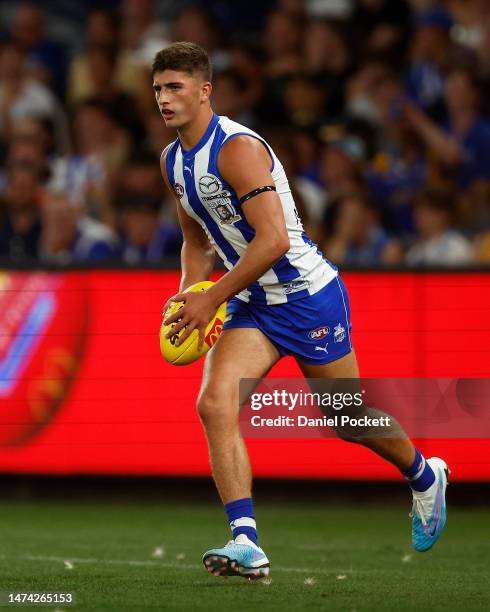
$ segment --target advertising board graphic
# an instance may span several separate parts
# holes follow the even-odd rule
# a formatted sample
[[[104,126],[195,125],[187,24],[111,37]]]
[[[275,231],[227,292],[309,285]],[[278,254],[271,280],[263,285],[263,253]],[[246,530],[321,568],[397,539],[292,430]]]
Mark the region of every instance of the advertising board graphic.
[[[195,407],[204,360],[182,367],[170,366],[160,355],[158,337],[162,308],[168,298],[178,290],[179,271],[94,270],[57,272],[0,271],[0,471],[5,473],[210,475],[205,438]],[[363,378],[482,380],[481,390],[487,389],[490,369],[490,275],[481,273],[350,273],[343,274],[351,302],[354,344]],[[255,476],[368,479],[399,479],[397,470],[361,446],[330,437],[266,437],[262,435],[246,439]],[[424,455],[443,455],[452,466],[452,480],[490,480],[489,440],[484,429],[468,437],[453,437],[436,426],[428,436],[416,440]],[[269,376],[282,379],[300,377],[300,370],[290,356],[275,366]],[[312,341],[324,342],[335,330],[315,328]],[[471,405],[481,405],[473,387],[466,389],[463,381],[458,388],[464,390]]]

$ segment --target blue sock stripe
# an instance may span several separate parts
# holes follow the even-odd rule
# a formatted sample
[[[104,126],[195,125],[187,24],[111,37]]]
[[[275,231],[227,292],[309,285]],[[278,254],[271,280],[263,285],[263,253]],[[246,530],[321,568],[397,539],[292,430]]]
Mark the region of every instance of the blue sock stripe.
[[[413,464],[406,470],[402,470],[402,473],[408,481],[411,488],[417,491],[425,491],[435,482],[435,476],[434,472],[418,449],[415,449],[415,458]]]
[[[225,511],[228,517],[229,522],[235,519],[243,517],[248,517],[255,518],[253,506],[253,502],[252,498],[244,498],[237,500],[233,501],[225,505]]]
[[[236,520],[242,518],[246,518],[255,519],[252,498],[242,498],[244,499],[235,500],[229,503],[224,506],[232,532],[234,540],[239,534],[245,534],[250,540],[256,544],[258,544],[258,537],[256,528],[250,525],[246,525],[232,526],[231,523]]]
[[[402,470],[402,474],[408,479],[415,477],[418,472],[421,468],[424,461],[424,459],[422,455],[418,449],[415,449],[415,457],[413,462],[411,466],[406,470]]]

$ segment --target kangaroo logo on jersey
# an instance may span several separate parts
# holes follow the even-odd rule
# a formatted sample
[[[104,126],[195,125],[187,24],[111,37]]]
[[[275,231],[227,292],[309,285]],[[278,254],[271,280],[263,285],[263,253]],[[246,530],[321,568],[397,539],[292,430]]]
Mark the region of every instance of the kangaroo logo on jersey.
[[[344,327],[342,326],[340,322],[334,328],[334,341],[335,343],[339,343],[343,341],[345,339],[346,335],[346,331]]]
[[[203,175],[199,180],[199,190],[205,195],[211,195],[219,191],[221,187],[219,180],[215,176],[209,175]]]

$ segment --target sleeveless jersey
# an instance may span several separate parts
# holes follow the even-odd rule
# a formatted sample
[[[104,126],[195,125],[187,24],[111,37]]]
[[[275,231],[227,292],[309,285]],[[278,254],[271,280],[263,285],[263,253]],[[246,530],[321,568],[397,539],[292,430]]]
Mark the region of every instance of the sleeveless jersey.
[[[223,145],[236,135],[248,135],[261,141],[267,147],[272,159],[272,177],[281,202],[291,247],[280,259],[253,284],[236,296],[247,303],[272,305],[293,301],[316,293],[337,276],[337,269],[326,260],[304,231],[295,206],[284,168],[268,144],[258,134],[226,117],[214,114],[209,126],[198,143],[189,151],[184,150],[178,139],[166,148],[166,167],[168,180],[178,197],[185,212],[199,223],[228,270],[233,268],[255,235],[255,231],[247,221],[236,193],[220,174],[218,168],[218,154]]]

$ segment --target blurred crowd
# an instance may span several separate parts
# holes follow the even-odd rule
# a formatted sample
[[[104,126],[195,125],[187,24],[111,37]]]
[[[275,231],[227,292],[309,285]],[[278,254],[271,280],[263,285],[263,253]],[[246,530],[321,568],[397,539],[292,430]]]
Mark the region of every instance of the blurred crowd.
[[[62,263],[119,261],[134,265],[157,262],[180,253],[181,237],[172,199],[163,186],[159,166],[159,153],[176,135],[165,127],[154,101],[150,67],[154,54],[174,40],[194,41],[209,50],[214,66],[213,109],[263,134],[284,164],[306,229],[334,263],[347,266],[466,266],[490,263],[490,3],[486,0],[238,0],[234,2],[178,0],[114,0],[78,2],[23,2],[3,0],[0,9],[0,261]]]

